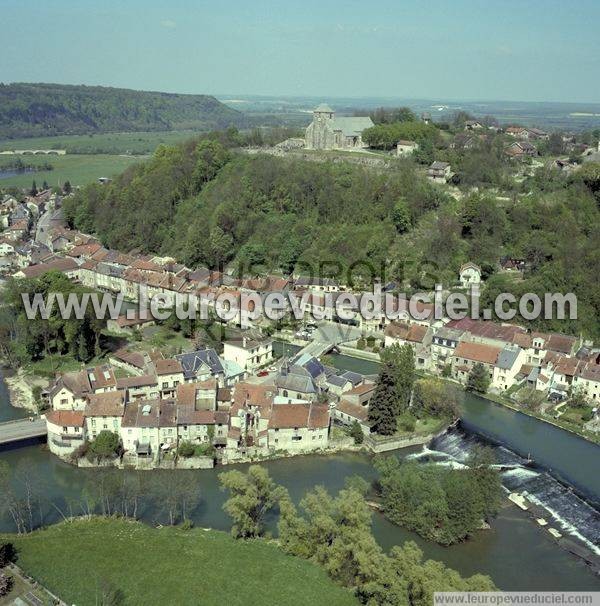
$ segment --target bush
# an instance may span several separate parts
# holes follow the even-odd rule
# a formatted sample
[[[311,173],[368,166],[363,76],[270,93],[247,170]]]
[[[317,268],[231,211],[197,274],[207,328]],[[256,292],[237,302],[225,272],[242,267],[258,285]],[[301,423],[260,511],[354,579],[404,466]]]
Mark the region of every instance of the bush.
[[[191,530],[194,526],[194,525],[193,521],[187,518],[185,518],[180,525],[180,528],[185,531]]]
[[[183,441],[185,442],[181,442],[178,448],[178,455],[185,458],[188,458],[194,455],[195,449],[192,443],[188,441]]]
[[[416,418],[410,413],[406,412],[398,417],[398,425],[401,430],[408,432],[414,432],[416,425]]]
[[[5,567],[12,562],[16,561],[16,550],[13,544],[8,542],[0,545],[0,569]]]
[[[373,348],[375,344],[375,337],[371,335],[366,338],[366,343],[369,348]]]
[[[358,339],[356,347],[360,350],[364,350],[366,347],[366,340],[362,337]]]
[[[362,444],[364,440],[364,434],[362,429],[360,425],[357,421],[354,421],[350,429],[349,435],[354,438],[354,444],[358,445]]]
[[[94,458],[98,459],[107,458],[111,458],[120,453],[120,440],[118,434],[107,430],[103,430],[98,435],[95,440],[90,443],[87,453],[88,458]]]

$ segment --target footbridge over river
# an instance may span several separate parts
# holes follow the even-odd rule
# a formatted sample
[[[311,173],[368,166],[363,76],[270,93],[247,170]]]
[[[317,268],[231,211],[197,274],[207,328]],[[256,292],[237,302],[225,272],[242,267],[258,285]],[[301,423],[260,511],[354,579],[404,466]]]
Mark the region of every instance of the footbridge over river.
[[[47,435],[47,429],[45,419],[38,417],[31,417],[29,418],[21,419],[0,423],[0,446],[15,443],[34,438],[40,438]]]

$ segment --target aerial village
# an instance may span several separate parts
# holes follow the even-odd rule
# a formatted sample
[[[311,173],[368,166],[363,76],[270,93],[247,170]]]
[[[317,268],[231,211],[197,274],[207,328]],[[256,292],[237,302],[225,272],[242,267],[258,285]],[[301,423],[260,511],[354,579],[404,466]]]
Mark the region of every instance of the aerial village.
[[[600,399],[600,360],[589,344],[574,336],[529,332],[517,325],[480,320],[434,320],[432,305],[422,305],[422,319],[414,319],[390,291],[394,285],[384,285],[384,296],[396,300],[394,320],[384,315],[365,321],[357,311],[351,326],[340,324],[332,303],[349,289],[333,279],[271,276],[243,280],[204,268],[189,269],[168,258],[126,254],[103,247],[94,237],[68,229],[52,219],[59,201],[45,191],[21,206],[6,198],[1,205],[13,225],[25,224],[12,245],[4,241],[1,255],[13,263],[14,277],[33,278],[54,270],[93,290],[121,294],[134,303],[141,284],[146,285],[150,297],[158,293],[175,302],[186,295],[215,304],[209,294],[253,292],[263,297],[271,292],[309,294],[306,315],[297,331],[286,336],[296,347],[295,355],[275,355],[268,319],[254,318],[250,309],[238,309],[229,323],[236,337],[223,341],[221,351],[201,345],[168,357],[158,349],[139,351],[134,344],[111,352],[103,365],[58,374],[43,393],[49,450],[61,458],[89,466],[84,447],[104,430],[117,435],[123,452],[117,464],[148,468],[159,466],[202,466],[348,448],[354,443],[349,438],[332,440],[333,427],[359,425],[364,435],[369,437],[368,408],[376,386],[375,377],[340,371],[319,359],[340,344],[359,355],[377,358],[377,347],[408,344],[413,348],[416,370],[465,384],[474,365],[481,364],[490,376],[490,393],[503,393],[525,385],[546,397],[546,406],[561,404],[575,387],[592,403]],[[107,323],[113,334],[131,335],[152,326],[154,319],[123,315]],[[471,262],[458,269],[458,287],[468,289],[481,282],[481,269]],[[28,212],[37,218],[41,206],[47,221],[27,240]],[[322,327],[339,327],[344,337],[324,337]],[[520,272],[519,261],[505,260],[505,271]],[[311,318],[317,310],[324,319],[318,324]],[[588,425],[598,431],[597,414]],[[377,448],[377,442],[366,440],[363,446]],[[195,457],[174,456],[187,450]]]
[[[435,319],[432,304],[422,304],[418,320],[409,313],[409,304],[396,296],[399,284],[380,284],[384,301],[380,315],[365,320],[357,308],[344,309],[352,318],[340,320],[335,301],[352,290],[335,279],[300,275],[269,275],[241,278],[229,272],[187,267],[170,258],[109,250],[95,237],[65,227],[60,213],[61,195],[45,190],[27,195],[22,203],[8,194],[0,201],[0,220],[4,229],[0,243],[0,275],[34,279],[53,270],[94,291],[121,294],[129,303],[138,303],[141,284],[150,298],[160,294],[173,306],[184,302],[215,309],[217,294],[254,293],[262,299],[272,293],[308,295],[303,317],[292,330],[284,331],[249,306],[238,308],[229,320],[220,320],[230,331],[218,346],[190,341],[176,353],[137,347],[156,320],[125,312],[106,323],[110,334],[124,336],[125,345],[109,353],[102,365],[57,374],[42,393],[49,448],[57,456],[85,465],[85,447],[105,430],[117,435],[121,454],[118,464],[141,467],[172,466],[205,466],[350,447],[355,442],[347,436],[333,438],[335,427],[359,427],[366,440],[360,447],[387,448],[374,439],[369,421],[369,403],[376,390],[376,376],[337,370],[326,357],[333,350],[377,362],[381,350],[397,344],[412,347],[416,372],[465,385],[475,366],[483,367],[489,378],[489,394],[511,394],[524,388],[539,395],[539,408],[560,417],[565,403],[575,391],[594,407],[585,423],[585,431],[600,432],[597,403],[600,398],[600,356],[591,343],[574,336],[529,331],[519,325],[467,318],[459,320]],[[326,104],[316,108],[301,145],[309,149],[364,148],[360,132],[372,124],[370,118],[337,118]],[[547,139],[547,133],[533,128],[507,127],[506,134],[516,139],[505,151],[515,157],[536,155],[531,141]],[[482,269],[472,262],[456,268],[456,290],[484,287]],[[451,165],[436,160],[427,170],[429,180],[446,184],[452,177]],[[496,128],[468,119],[459,143],[464,146],[485,129]],[[498,270],[517,276],[527,268],[524,259],[501,258]],[[395,151],[398,156],[415,152],[416,142],[401,140]],[[580,150],[584,157],[595,160],[600,150]],[[568,159],[557,169],[572,170]],[[282,342],[296,346],[288,354]],[[393,317],[383,311],[392,305]],[[420,436],[423,444],[432,436]],[[401,444],[391,441],[389,450]]]

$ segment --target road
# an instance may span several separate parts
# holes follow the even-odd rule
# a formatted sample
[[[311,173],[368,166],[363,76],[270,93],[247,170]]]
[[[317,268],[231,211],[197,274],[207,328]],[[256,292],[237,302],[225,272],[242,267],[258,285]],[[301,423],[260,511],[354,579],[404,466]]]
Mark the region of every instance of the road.
[[[14,421],[9,421],[4,423],[0,423],[0,445],[36,437],[41,437],[47,434],[46,419],[38,418],[32,421],[28,418]]]

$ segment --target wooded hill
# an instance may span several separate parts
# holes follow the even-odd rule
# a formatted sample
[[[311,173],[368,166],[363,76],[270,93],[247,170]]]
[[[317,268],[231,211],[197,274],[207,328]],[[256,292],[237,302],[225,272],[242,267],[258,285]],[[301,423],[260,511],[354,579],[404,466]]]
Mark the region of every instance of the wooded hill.
[[[138,131],[158,131],[191,129],[206,130],[244,124],[244,115],[226,106],[210,95],[190,95],[143,91],[95,86],[82,86],[37,83],[33,84],[24,83],[0,84],[0,138],[15,138],[56,135]]]
[[[550,179],[545,172],[514,186],[529,192],[525,195],[516,189],[510,198],[502,200],[492,193],[467,191],[457,200],[445,190],[427,181],[412,161],[405,160],[383,172],[347,163],[315,162],[261,155],[250,156],[233,150],[245,143],[234,128],[174,147],[160,146],[150,160],[131,167],[107,186],[92,184],[64,201],[65,216],[71,225],[85,232],[96,232],[110,248],[170,254],[192,267],[200,263],[216,268],[233,262],[239,274],[252,275],[268,271],[316,273],[335,276],[347,283],[348,271],[367,277],[378,276],[412,289],[429,290],[436,283],[455,285],[460,265],[470,260],[482,266],[486,285],[481,308],[487,307],[497,292],[534,293],[574,292],[578,299],[578,320],[524,322],[533,328],[593,336],[600,336],[600,288],[596,277],[600,263],[600,172],[595,175],[592,163],[568,177],[557,175]],[[498,270],[501,256],[525,260],[528,269],[520,280]]]

